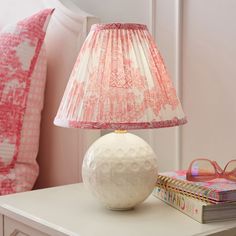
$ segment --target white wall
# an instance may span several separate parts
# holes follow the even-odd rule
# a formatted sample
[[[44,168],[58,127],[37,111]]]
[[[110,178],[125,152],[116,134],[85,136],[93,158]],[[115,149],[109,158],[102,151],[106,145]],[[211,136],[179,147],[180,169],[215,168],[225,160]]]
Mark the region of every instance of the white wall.
[[[148,12],[149,6],[151,1],[147,0],[101,0],[103,1],[95,0],[71,0],[75,3],[82,9],[100,18],[102,23],[103,22],[134,22],[148,24],[149,22],[149,10]]]
[[[190,161],[197,157],[206,157],[217,160],[222,166],[231,159],[236,158],[236,127],[235,123],[236,117],[236,72],[235,67],[236,43],[236,0],[175,0],[157,0],[156,19],[156,23],[157,41],[160,49],[166,60],[166,63],[176,84],[183,106],[185,112],[188,118],[188,124],[182,127],[179,132],[175,132],[175,139],[169,144],[164,139],[164,146],[176,151],[175,155],[173,155],[175,162],[175,168],[187,168]],[[161,163],[164,169],[174,166],[172,164],[168,167],[162,158]],[[159,139],[157,131],[153,139]],[[171,154],[162,149],[163,153]]]
[[[201,0],[185,0],[183,6],[183,73],[183,103],[188,116],[189,122],[183,130],[183,165],[186,166],[189,159],[198,156],[206,156],[219,161],[222,165],[231,159],[236,158],[236,65],[235,57],[236,53],[236,0],[209,0],[205,1]]]

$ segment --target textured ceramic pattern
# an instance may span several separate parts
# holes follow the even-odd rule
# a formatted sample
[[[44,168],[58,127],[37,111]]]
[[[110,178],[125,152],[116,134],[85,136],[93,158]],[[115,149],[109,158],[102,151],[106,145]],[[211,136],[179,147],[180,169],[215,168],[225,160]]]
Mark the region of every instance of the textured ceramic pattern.
[[[156,181],[157,173],[157,159],[151,147],[143,140],[137,136],[129,133],[110,133],[100,138],[90,147],[85,156],[82,170],[83,180],[86,185],[108,208],[120,210],[132,208],[146,199],[153,189]]]

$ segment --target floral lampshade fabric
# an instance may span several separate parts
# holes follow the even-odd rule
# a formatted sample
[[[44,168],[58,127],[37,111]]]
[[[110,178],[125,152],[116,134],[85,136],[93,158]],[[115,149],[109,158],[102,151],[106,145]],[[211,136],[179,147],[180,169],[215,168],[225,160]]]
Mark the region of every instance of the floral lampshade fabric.
[[[168,74],[162,58],[151,35],[145,25],[137,24],[99,24],[93,25],[89,34],[83,45],[76,61],[54,122],[56,125],[67,127],[97,129],[136,129],[170,127],[171,126],[181,125],[187,122],[175,90]]]

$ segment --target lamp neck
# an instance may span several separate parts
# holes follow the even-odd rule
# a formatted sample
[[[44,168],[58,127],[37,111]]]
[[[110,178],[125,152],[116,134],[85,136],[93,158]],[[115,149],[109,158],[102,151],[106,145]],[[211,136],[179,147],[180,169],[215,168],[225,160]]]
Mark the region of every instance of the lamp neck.
[[[114,132],[118,134],[127,133],[127,130],[115,130]]]

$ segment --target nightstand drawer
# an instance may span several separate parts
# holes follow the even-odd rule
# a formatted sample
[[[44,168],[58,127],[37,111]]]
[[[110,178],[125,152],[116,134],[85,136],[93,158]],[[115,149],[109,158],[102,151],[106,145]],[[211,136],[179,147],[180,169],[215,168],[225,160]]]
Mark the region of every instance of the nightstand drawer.
[[[48,235],[43,233],[28,226],[12,219],[5,216],[4,217],[4,236],[48,236]]]

